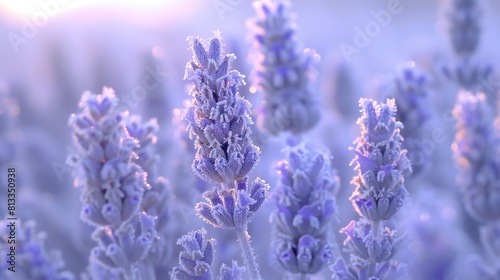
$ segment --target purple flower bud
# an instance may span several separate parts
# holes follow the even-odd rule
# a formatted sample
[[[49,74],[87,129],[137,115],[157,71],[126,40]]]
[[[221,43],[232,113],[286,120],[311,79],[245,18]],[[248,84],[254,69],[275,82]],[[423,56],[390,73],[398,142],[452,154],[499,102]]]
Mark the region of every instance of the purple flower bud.
[[[211,267],[213,259],[213,246],[215,242],[213,239],[207,240],[205,236],[206,234],[205,228],[200,230],[191,232],[177,240],[177,244],[183,246],[184,250],[179,254],[179,265],[173,268],[173,269],[170,273],[171,279],[178,280],[211,280]]]

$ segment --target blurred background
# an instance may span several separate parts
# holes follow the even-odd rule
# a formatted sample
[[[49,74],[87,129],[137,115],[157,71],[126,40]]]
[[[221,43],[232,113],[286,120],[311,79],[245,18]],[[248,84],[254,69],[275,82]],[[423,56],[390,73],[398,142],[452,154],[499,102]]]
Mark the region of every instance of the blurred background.
[[[190,163],[193,158],[192,143],[183,138],[179,117],[190,86],[183,78],[185,66],[191,55],[186,38],[190,36],[211,37],[216,29],[221,31],[226,52],[235,54],[238,58],[233,66],[248,77],[252,68],[251,41],[246,22],[255,15],[250,1],[224,0],[110,0],[106,1],[90,0],[1,0],[0,5],[0,57],[1,141],[2,165],[13,164],[18,167],[19,210],[24,218],[37,220],[40,229],[48,233],[47,246],[61,250],[69,269],[78,275],[85,267],[92,243],[79,217],[79,191],[73,187],[71,171],[65,163],[71,144],[71,131],[67,124],[69,116],[78,110],[78,102],[83,91],[100,92],[104,86],[112,87],[127,109],[146,118],[157,118],[160,126],[158,145],[161,161],[160,174],[169,178],[171,188],[182,205],[176,216],[202,199],[200,195],[190,196],[183,193],[184,183],[176,172],[190,173]],[[425,0],[419,1],[399,0],[401,13],[391,15],[390,22],[369,38],[367,46],[357,47],[357,53],[347,56],[340,46],[355,46],[356,28],[364,29],[374,18],[373,13],[387,8],[390,1],[337,0],[291,1],[300,39],[305,47],[315,49],[321,57],[318,67],[317,89],[324,113],[321,123],[311,134],[319,136],[317,142],[330,150],[334,157],[333,165],[338,171],[342,184],[338,202],[342,215],[338,224],[338,230],[356,215],[347,199],[354,189],[349,183],[353,174],[349,163],[354,156],[347,149],[357,135],[355,120],[358,116],[357,100],[361,97],[379,96],[382,89],[395,70],[403,63],[411,61],[433,76],[433,108],[439,115],[450,109],[456,86],[445,82],[439,76],[438,66],[454,59],[447,30],[446,5],[443,1]],[[497,69],[500,65],[500,39],[497,32],[500,22],[500,1],[481,1],[481,40],[477,51],[479,59],[487,62]],[[283,155],[272,151],[273,142],[261,138],[263,153],[261,162],[252,175],[262,177],[272,185],[276,180],[272,165]],[[428,174],[424,184],[453,190],[455,181],[451,161],[441,169]],[[265,231],[250,229],[264,274],[277,275],[265,259],[269,250]],[[227,252],[223,259],[239,258],[238,248],[229,246],[235,237],[209,231],[219,240],[218,251]],[[204,225],[194,215],[185,221],[172,236],[172,242],[188,231]],[[240,91],[257,107],[261,97],[247,83]],[[272,207],[268,205],[253,224],[268,226],[268,214]],[[447,142],[438,148],[448,149],[454,134],[448,131]],[[440,208],[446,217],[454,217],[453,210]],[[451,127],[442,117],[434,123]],[[346,104],[345,111],[339,110],[339,104]],[[175,266],[176,251],[171,259]]]

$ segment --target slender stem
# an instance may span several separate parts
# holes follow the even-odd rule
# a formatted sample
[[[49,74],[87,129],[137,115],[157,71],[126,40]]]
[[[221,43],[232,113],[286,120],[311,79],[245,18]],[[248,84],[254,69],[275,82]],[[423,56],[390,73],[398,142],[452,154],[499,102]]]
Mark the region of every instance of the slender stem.
[[[250,279],[255,280],[260,280],[262,279],[259,273],[258,265],[256,261],[253,249],[250,244],[249,240],[247,236],[247,226],[240,228],[236,228],[237,235],[238,239],[242,252],[244,261],[248,271],[250,274]]]

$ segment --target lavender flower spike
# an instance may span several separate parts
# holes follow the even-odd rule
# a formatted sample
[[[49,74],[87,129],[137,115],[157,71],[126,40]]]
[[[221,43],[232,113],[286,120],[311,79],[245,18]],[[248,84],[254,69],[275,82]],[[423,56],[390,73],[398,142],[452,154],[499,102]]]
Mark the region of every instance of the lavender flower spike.
[[[172,272],[170,274],[172,280],[211,280],[211,268],[213,259],[215,240],[211,239],[207,240],[205,236],[206,232],[205,228],[200,230],[193,231],[177,240],[177,244],[182,246],[184,249],[179,256],[179,265],[173,268]]]
[[[396,108],[394,99],[387,99],[386,103],[378,103],[372,100],[361,98],[360,103],[362,115],[357,122],[361,127],[361,136],[355,140],[353,149],[357,155],[353,161],[357,163],[355,169],[359,174],[350,182],[357,186],[351,198],[355,209],[362,218],[357,222],[352,221],[340,232],[346,234],[346,251],[350,253],[350,264],[346,265],[345,261],[340,257],[331,268],[334,279],[384,279],[389,271],[398,268],[392,259],[398,244],[399,238],[396,230],[387,227],[379,228],[382,221],[390,219],[400,208],[407,194],[404,184],[404,178],[411,173],[411,164],[406,155],[406,150],[401,149],[403,139],[400,134],[400,129],[404,126],[395,119]]]
[[[258,159],[259,150],[253,143],[250,137],[251,132],[250,103],[241,97],[237,88],[244,83],[242,74],[235,70],[229,70],[230,62],[234,59],[233,55],[222,55],[220,36],[217,32],[211,40],[201,41],[197,38],[191,40],[194,57],[187,65],[185,78],[194,81],[194,86],[191,92],[193,99],[192,103],[187,107],[183,117],[189,122],[188,129],[191,135],[196,137],[195,144],[197,152],[192,166],[195,173],[201,178],[209,183],[217,183],[221,185],[203,194],[209,203],[199,203],[196,207],[199,216],[203,218],[206,222],[216,227],[231,229],[236,231],[243,254],[244,261],[252,279],[261,279],[253,250],[251,246],[247,229],[248,222],[266,199],[269,186],[264,181],[257,179],[250,186],[247,176]]]
[[[390,219],[402,205],[407,193],[404,184],[404,177],[411,173],[411,165],[406,155],[406,150],[401,149],[403,139],[400,134],[400,130],[404,126],[395,119],[396,109],[394,99],[387,99],[387,103],[377,104],[374,100],[360,99],[360,105],[362,109],[362,116],[357,122],[361,127],[361,136],[356,139],[354,143],[356,145],[353,149],[357,155],[351,164],[356,163],[357,176],[353,178],[352,183],[356,185],[356,189],[351,198],[354,207],[360,215],[372,221],[377,221]]]
[[[455,53],[461,57],[469,57],[474,53],[477,48],[481,32],[481,29],[479,25],[479,20],[481,16],[478,6],[478,0],[451,0],[451,9],[449,13],[450,28],[449,33],[450,31],[451,42]]]
[[[80,104],[82,112],[71,117],[69,123],[74,128],[73,138],[77,150],[68,160],[70,164],[75,165],[75,185],[83,188],[81,199],[83,204],[82,215],[83,220],[95,226],[101,226],[118,225],[132,218],[140,207],[144,190],[149,187],[146,182],[146,175],[138,165],[132,162],[135,157],[134,150],[138,143],[128,135],[125,126],[123,113],[114,112],[117,100],[113,90],[105,87],[101,95],[95,95],[89,92],[83,94]]]
[[[270,133],[275,134],[285,131],[289,131],[295,134],[302,133],[312,128],[318,123],[320,116],[312,83],[315,74],[314,63],[319,57],[312,49],[302,49],[299,45],[294,24],[288,9],[289,3],[285,0],[262,0],[253,2],[258,15],[251,24],[254,38],[254,45],[256,62],[253,75],[254,85],[264,93],[264,98],[262,112],[259,116],[258,125]]]
[[[273,258],[280,268],[289,273],[302,276],[315,274],[320,271],[330,262],[334,259],[333,251],[333,237],[330,230],[337,211],[334,195],[338,189],[339,180],[331,169],[328,155],[309,150],[303,142],[297,146],[286,148],[287,159],[282,161],[278,165],[278,173],[281,179],[273,196],[277,209],[271,219],[274,227],[272,244]]]
[[[499,136],[495,131],[495,122],[493,113],[487,100],[487,96],[483,93],[473,94],[470,92],[460,92],[458,98],[457,103],[453,111],[453,114],[457,120],[457,133],[452,148],[457,163],[459,168],[459,180],[466,209],[471,216],[477,220],[483,222],[492,222],[500,219],[500,189],[498,183],[500,180],[500,140]]]
[[[195,146],[197,150],[196,157],[192,165],[193,169],[198,176],[209,183],[233,184],[235,181],[243,179],[253,167],[258,158],[259,149],[253,143],[250,137],[251,133],[249,126],[252,122],[250,116],[250,103],[240,96],[238,92],[238,87],[244,84],[243,77],[237,70],[229,70],[231,61],[234,60],[234,55],[222,55],[220,36],[217,32],[215,37],[204,43],[197,38],[192,40],[193,59],[187,64],[185,79],[193,80],[194,86],[191,92],[193,99],[192,103],[186,108],[183,118],[189,122],[188,128],[190,135],[196,137]]]

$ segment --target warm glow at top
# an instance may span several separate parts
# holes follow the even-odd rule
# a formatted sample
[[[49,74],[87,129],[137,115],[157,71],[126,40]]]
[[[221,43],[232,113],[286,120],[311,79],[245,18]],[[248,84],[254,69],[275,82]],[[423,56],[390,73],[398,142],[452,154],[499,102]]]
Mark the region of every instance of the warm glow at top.
[[[135,14],[143,12],[165,11],[166,10],[171,11],[174,6],[180,6],[184,3],[180,0],[150,0],[146,1],[142,0],[108,0],[106,1],[98,0],[18,0],[14,1],[10,0],[0,0],[0,15],[4,15],[11,18],[18,19],[37,20],[33,18],[41,17],[54,18],[70,11],[89,9],[111,13],[117,13],[130,12]]]

